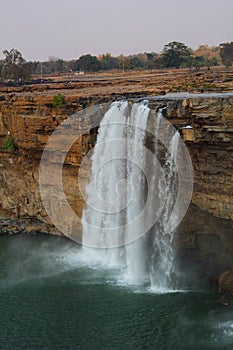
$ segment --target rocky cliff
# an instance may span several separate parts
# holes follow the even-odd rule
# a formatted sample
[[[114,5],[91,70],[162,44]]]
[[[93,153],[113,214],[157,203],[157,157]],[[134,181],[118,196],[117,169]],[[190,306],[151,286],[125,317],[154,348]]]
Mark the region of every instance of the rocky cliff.
[[[231,269],[233,264],[233,152],[233,95],[197,95],[190,98],[185,98],[170,100],[152,99],[149,103],[155,110],[166,105],[165,115],[179,130],[189,150],[194,170],[194,187],[192,203],[183,221],[176,232],[177,260],[181,271],[192,280],[194,276],[207,276],[215,284],[219,275],[226,269]]]
[[[179,130],[188,147],[191,157],[194,169],[194,182],[193,203],[197,204],[201,209],[210,213],[217,217],[233,220],[233,159],[232,155],[233,147],[233,97],[231,94],[227,95],[212,95],[191,95],[191,98],[181,98],[177,97],[173,100],[166,99],[161,101],[150,99],[149,106],[157,109],[161,106],[166,106],[165,115],[171,123],[175,125]]]
[[[213,271],[213,263],[210,269],[210,275],[223,271],[227,268],[232,268],[231,264],[233,252],[232,225],[233,221],[233,110],[233,94],[227,95],[204,95],[149,98],[149,108],[156,110],[166,105],[165,115],[179,130],[187,145],[192,159],[194,170],[194,181],[193,204],[182,225],[177,235],[176,243],[182,252],[184,261],[190,258],[190,251],[193,260],[198,259],[203,261],[203,270],[208,258],[214,260],[215,253],[220,251],[221,261],[218,265],[219,272]],[[110,101],[113,97],[106,94],[99,97],[95,96],[83,98],[74,93],[65,95],[65,103],[60,109],[52,106],[53,93],[18,93],[4,94],[0,96],[0,209],[1,224],[0,229],[1,233],[18,232],[41,232],[59,234],[59,231],[51,223],[42,204],[39,188],[39,168],[41,156],[48,139],[52,132],[69,115],[89,106]],[[97,129],[91,129],[81,135],[72,147],[66,158],[63,170],[64,180],[63,185],[68,201],[75,212],[81,217],[83,205],[83,200],[78,188],[77,180],[78,170],[83,157],[94,145]],[[6,140],[11,139],[13,149],[7,151]],[[59,197],[55,199],[59,206]],[[51,182],[54,177],[51,173]]]
[[[98,101],[94,98],[78,98],[74,95],[66,96],[65,101],[65,105],[61,108],[52,107],[53,95],[45,94],[9,94],[0,96],[0,199],[1,197],[0,205],[1,215],[3,218],[1,228],[1,232],[16,231],[40,231],[57,234],[61,234],[51,224],[47,216],[42,203],[39,190],[39,168],[41,156],[45,146],[51,134],[61,122],[73,113],[98,102],[105,102],[105,98],[99,99]],[[75,209],[81,216],[82,206],[82,200],[77,200],[79,196],[77,185],[77,178],[78,168],[82,160],[82,156],[94,145],[94,140],[91,130],[79,137],[66,159],[64,167],[65,185],[65,191],[71,203],[75,203]],[[13,149],[8,151],[6,143],[9,138],[13,144]]]

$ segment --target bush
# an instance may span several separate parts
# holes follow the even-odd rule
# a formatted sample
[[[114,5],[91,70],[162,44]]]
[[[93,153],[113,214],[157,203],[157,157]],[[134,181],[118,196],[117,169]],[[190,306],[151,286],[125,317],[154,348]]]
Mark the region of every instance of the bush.
[[[13,140],[11,136],[9,134],[5,141],[5,145],[4,143],[6,150],[7,150],[11,152],[13,152],[15,149],[15,145]]]
[[[53,99],[52,103],[54,108],[61,108],[64,104],[64,97],[63,95],[59,93],[60,94],[55,95],[53,98]]]

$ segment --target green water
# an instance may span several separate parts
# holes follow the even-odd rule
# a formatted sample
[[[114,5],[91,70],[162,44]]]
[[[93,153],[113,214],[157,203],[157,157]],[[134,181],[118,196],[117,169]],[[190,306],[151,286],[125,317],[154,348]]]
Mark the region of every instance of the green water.
[[[233,339],[233,310],[224,307],[215,303],[216,295],[210,291],[203,291],[181,292],[166,294],[159,294],[149,293],[146,289],[126,286],[120,283],[116,270],[106,270],[90,267],[82,253],[81,249],[74,244],[64,239],[49,237],[36,237],[18,236],[16,237],[0,237],[0,349],[89,349],[93,350],[134,349],[232,349]]]

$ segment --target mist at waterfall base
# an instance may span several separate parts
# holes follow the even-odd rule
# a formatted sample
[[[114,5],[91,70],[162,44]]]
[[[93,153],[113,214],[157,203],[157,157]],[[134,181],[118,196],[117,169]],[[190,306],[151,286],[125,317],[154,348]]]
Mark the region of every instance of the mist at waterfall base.
[[[137,190],[132,198],[132,188],[122,180],[117,188],[121,196],[118,206],[127,205],[126,211],[119,210],[116,214],[99,216],[87,207],[83,214],[83,247],[65,238],[40,235],[32,236],[25,235],[0,237],[0,349],[93,349],[98,350],[121,349],[194,349],[231,349],[233,338],[232,312],[215,303],[217,297],[215,293],[202,287],[199,282],[187,284],[186,278],[182,278],[175,265],[175,251],[173,245],[173,232],[164,236],[164,229],[174,203],[175,191],[177,180],[174,166],[171,160],[177,151],[177,132],[170,140],[170,148],[163,153],[166,175],[164,179],[157,171],[145,178],[141,171],[146,165],[148,158],[140,157],[140,153],[135,153],[132,142],[145,143],[145,134],[143,130],[149,116],[146,105],[138,105],[129,110],[125,103],[113,104],[104,121],[111,119],[113,110],[121,120],[122,127],[100,127],[97,143],[108,136],[123,135],[127,142],[121,142],[122,152],[127,154],[134,161],[116,160],[111,163],[111,169],[106,166],[99,172],[98,191],[104,191],[105,200],[102,204],[107,212],[110,203],[116,198],[116,185],[119,179],[138,184]],[[110,225],[114,228],[122,227],[137,217],[148,199],[145,194],[156,179],[157,175],[161,180],[157,192],[163,191],[162,203],[166,204],[158,222],[147,234],[129,244],[116,248],[109,248],[139,235],[144,226],[139,224],[138,230],[128,231],[114,237],[108,236],[106,228]],[[88,203],[93,203],[93,170],[98,164],[98,158],[106,160],[109,154],[98,153],[98,146],[92,153],[92,173],[87,190]],[[128,128],[129,116],[140,124],[142,130]],[[91,230],[85,223],[88,218],[98,228]],[[155,123],[157,131],[161,121],[159,113]],[[87,245],[107,247],[103,249],[87,247]],[[149,165],[153,168],[158,165],[155,160]],[[159,144],[155,143],[154,150],[156,155]],[[134,166],[135,157],[139,165]],[[155,196],[155,201],[161,199]]]
[[[19,235],[0,237],[0,343],[0,349],[78,349],[120,349],[167,349],[232,349],[233,333],[232,310],[215,303],[216,297],[215,293],[207,290],[159,294],[131,286],[119,285],[117,271],[109,268],[103,269],[95,268],[86,258],[81,248],[75,243],[61,237]]]

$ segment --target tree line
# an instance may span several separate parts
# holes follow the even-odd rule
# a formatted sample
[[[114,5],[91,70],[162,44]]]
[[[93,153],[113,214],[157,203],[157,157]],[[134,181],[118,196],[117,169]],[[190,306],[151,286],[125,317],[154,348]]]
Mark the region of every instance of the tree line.
[[[28,62],[24,59],[21,52],[15,49],[9,51],[3,50],[4,59],[0,61],[0,80],[6,80],[23,81],[27,80],[33,75],[39,75],[59,73],[78,72],[91,72],[106,71],[115,69],[120,70],[146,70],[170,68],[197,68],[215,66],[222,64],[229,68],[233,63],[233,42],[223,43],[215,47],[209,47],[205,45],[201,45],[198,49],[194,51],[184,43],[174,41],[165,45],[161,53],[149,52],[135,55],[114,57],[109,53],[104,54],[97,57],[90,54],[82,55],[79,59],[66,61],[60,58],[50,57],[48,61],[42,62],[38,61]]]

